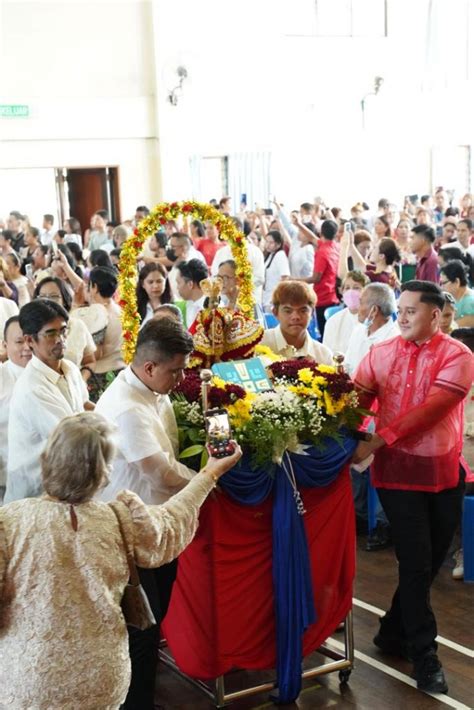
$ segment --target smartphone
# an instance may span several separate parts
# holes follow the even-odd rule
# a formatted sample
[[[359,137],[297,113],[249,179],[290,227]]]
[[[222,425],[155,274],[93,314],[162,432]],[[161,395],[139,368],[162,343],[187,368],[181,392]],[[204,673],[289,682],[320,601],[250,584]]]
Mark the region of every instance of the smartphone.
[[[222,458],[233,454],[235,449],[231,441],[232,435],[228,415],[225,409],[214,408],[206,411],[204,415],[209,451],[212,456],[216,458]]]
[[[240,202],[241,205],[247,205],[247,195],[246,193],[242,193],[241,195]]]
[[[51,243],[53,258],[58,258],[58,246],[55,240],[53,239]]]
[[[273,216],[273,209],[269,208],[263,210],[264,214],[268,216]]]
[[[350,221],[346,221],[344,225],[344,232],[351,232],[352,230],[352,225]]]
[[[33,267],[31,263],[27,263],[25,267],[25,273],[27,278],[32,281],[33,279]]]

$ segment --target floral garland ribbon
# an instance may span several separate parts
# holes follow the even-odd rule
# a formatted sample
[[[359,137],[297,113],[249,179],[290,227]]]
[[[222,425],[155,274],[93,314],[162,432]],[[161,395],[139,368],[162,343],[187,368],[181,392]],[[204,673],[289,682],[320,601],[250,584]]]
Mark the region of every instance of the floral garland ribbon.
[[[252,269],[248,256],[245,235],[241,232],[230,218],[224,215],[211,205],[190,200],[186,201],[159,204],[152,209],[149,215],[140,222],[132,234],[123,244],[119,264],[119,304],[122,309],[123,358],[127,364],[133,360],[140,326],[140,319],[137,309],[136,289],[138,276],[137,258],[142,251],[146,240],[151,237],[168,222],[182,215],[195,219],[213,222],[219,231],[220,238],[229,243],[236,266],[236,275],[240,282],[239,294],[237,308],[247,316],[252,317],[254,305],[252,275]]]

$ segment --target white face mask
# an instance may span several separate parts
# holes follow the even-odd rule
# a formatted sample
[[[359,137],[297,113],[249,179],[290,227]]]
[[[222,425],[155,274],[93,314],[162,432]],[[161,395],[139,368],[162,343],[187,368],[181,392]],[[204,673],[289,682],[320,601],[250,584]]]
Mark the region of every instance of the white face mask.
[[[373,312],[373,307],[371,307],[367,316],[363,322],[364,327],[368,329],[373,325],[375,314],[372,314],[372,318],[371,315],[372,310]]]

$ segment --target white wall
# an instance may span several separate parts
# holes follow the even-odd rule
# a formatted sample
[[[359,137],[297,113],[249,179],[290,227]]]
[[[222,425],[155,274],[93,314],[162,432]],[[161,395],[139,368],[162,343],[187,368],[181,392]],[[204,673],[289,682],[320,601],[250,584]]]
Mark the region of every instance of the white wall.
[[[423,192],[430,188],[430,146],[440,145],[444,151],[461,144],[474,145],[472,107],[474,67],[468,83],[462,70],[462,51],[447,51],[457,36],[455,27],[446,28],[450,17],[459,26],[464,0],[431,0],[436,22],[431,28],[429,52],[426,43],[429,0],[389,0],[389,38],[318,38],[301,36],[311,31],[313,0],[198,0],[98,0],[94,3],[77,0],[0,0],[0,103],[24,103],[31,106],[31,119],[0,120],[0,170],[105,165],[119,165],[123,218],[132,214],[137,204],[191,196],[190,155],[226,155],[237,152],[272,152],[272,190],[289,206],[318,195],[345,208],[359,198],[372,202],[383,194],[397,201],[406,193]],[[31,212],[28,196],[17,179],[18,187],[0,195],[0,215],[13,208]],[[166,101],[180,63],[190,72],[176,108]],[[376,74],[386,79],[378,96],[366,99],[366,131],[362,130],[360,100],[372,87]],[[474,15],[471,11],[470,37],[474,36]],[[465,63],[471,62],[474,54],[471,47]]]
[[[429,0],[389,0],[388,38],[321,38],[294,36],[310,31],[308,18],[312,16],[313,0],[298,0],[297,4],[282,0],[242,0],[223,4],[216,0],[202,0],[198,3],[158,0],[153,3],[155,30],[158,40],[157,78],[166,74],[167,68],[184,63],[190,74],[177,108],[167,104],[161,86],[159,122],[164,148],[162,155],[164,196],[175,199],[189,183],[188,154],[223,155],[242,150],[272,152],[272,180],[274,191],[289,205],[319,195],[344,207],[362,198],[374,202],[382,194],[400,202],[403,195],[430,190],[430,150],[433,143],[449,147],[474,143],[471,102],[474,67],[469,84],[449,63],[445,16],[452,10],[453,20],[460,22],[460,8],[467,0],[432,0],[441,23],[431,35],[432,51],[426,49]],[[384,77],[384,86],[377,97],[368,97],[366,104],[366,131],[362,130],[360,100],[371,90],[376,75]]]
[[[51,195],[55,194],[53,167],[119,166],[122,218],[133,215],[137,204],[157,202],[160,195],[159,151],[156,131],[153,38],[150,28],[151,6],[149,2],[82,2],[75,0],[30,2],[3,0],[0,4],[0,103],[29,105],[31,116],[25,119],[0,119],[0,167],[2,184],[9,184],[9,190],[0,191],[0,216],[12,209],[26,211],[36,225],[44,211],[50,211]],[[35,174],[39,180],[36,191],[30,190]],[[36,174],[30,168],[42,168]],[[19,177],[23,173],[24,183]]]

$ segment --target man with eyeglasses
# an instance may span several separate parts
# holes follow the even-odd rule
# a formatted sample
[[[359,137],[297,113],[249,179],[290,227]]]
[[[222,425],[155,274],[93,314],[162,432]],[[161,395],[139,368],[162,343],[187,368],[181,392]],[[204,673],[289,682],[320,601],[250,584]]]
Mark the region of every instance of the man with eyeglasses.
[[[5,503],[22,498],[39,496],[43,490],[41,476],[40,456],[50,433],[63,418],[94,407],[88,400],[88,392],[79,370],[73,363],[63,360],[69,315],[59,303],[45,299],[30,302],[21,309],[19,316],[19,324],[26,343],[31,349],[32,357],[16,384],[11,398],[8,428],[8,455]]]

